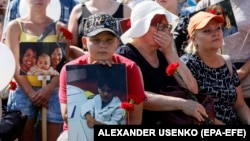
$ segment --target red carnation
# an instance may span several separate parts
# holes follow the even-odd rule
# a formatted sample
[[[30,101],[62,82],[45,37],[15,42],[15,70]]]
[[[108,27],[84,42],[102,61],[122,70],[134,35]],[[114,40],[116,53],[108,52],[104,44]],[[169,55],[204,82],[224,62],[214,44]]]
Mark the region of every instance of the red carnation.
[[[64,28],[62,28],[62,27],[58,30],[63,33],[64,37],[69,40],[72,40],[73,39],[73,35],[68,29]]]
[[[169,65],[166,69],[166,72],[168,76],[170,76],[177,72],[177,69],[179,65],[178,61],[177,63],[173,63]]]
[[[11,90],[15,90],[17,87],[17,85],[15,81],[11,80],[9,83],[9,89]]]
[[[134,105],[128,102],[122,102],[120,106],[120,108],[126,109],[125,110],[130,112],[133,111],[134,111]]]

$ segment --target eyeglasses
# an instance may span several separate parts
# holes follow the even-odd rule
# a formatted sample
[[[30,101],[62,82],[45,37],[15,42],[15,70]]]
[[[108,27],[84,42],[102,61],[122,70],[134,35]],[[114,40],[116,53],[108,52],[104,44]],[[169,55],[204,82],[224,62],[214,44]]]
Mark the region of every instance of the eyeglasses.
[[[171,31],[172,29],[172,25],[170,24],[157,23],[156,25],[151,25],[155,27],[156,27],[158,31],[168,31],[166,30]]]

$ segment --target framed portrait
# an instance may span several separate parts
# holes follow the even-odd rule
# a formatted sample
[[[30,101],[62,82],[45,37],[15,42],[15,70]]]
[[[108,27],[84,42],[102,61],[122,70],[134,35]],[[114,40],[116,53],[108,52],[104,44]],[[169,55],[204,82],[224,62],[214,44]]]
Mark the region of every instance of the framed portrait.
[[[67,88],[68,122],[69,140],[80,141],[84,140],[87,141],[94,141],[94,125],[126,125],[127,119],[124,109],[120,108],[121,103],[127,101],[127,87],[126,72],[126,68],[125,64],[114,64],[110,67],[98,64],[93,64],[89,65],[66,65],[67,81]]]
[[[67,46],[65,42],[21,42],[20,45],[20,53],[19,57],[20,69],[20,75],[25,75],[38,76],[42,75],[43,76],[48,76],[59,75],[60,71],[62,67],[66,62],[66,46]]]
[[[238,33],[238,26],[237,26],[233,10],[232,11],[232,6],[230,0],[223,0],[223,1],[213,4],[205,8],[190,14],[190,18],[191,16],[200,11],[204,11],[221,16],[224,18],[223,31],[223,36],[226,37],[232,35],[236,33]]]

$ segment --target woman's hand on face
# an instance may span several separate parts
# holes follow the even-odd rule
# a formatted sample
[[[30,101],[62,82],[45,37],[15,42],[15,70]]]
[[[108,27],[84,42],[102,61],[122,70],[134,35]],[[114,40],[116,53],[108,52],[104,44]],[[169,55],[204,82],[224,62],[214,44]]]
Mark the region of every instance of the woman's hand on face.
[[[104,61],[100,60],[102,61],[95,61],[91,64],[99,64],[106,65],[110,67],[113,65],[111,64],[115,64],[114,63],[113,61],[103,60]]]
[[[154,40],[159,46],[162,50],[163,52],[167,52],[170,48],[172,51],[172,45],[173,39],[169,31],[157,31],[155,32],[154,32],[153,36]]]

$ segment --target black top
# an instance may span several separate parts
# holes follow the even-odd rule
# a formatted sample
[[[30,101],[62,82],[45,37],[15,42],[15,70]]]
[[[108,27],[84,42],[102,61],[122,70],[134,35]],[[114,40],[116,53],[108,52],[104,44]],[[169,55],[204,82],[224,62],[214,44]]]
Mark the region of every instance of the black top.
[[[128,43],[120,47],[115,52],[126,57],[136,62],[137,64],[140,68],[142,72],[144,85],[144,90],[149,91],[160,94],[160,89],[164,86],[172,86],[177,85],[177,83],[173,76],[169,77],[166,73],[166,68],[168,65],[168,63],[163,53],[159,50],[157,52],[160,66],[157,68],[152,67],[144,58],[139,52],[133,45]],[[142,124],[149,125],[164,124],[162,118],[165,117],[161,114],[165,114],[163,112],[159,112],[144,110],[143,113],[143,117]]]

